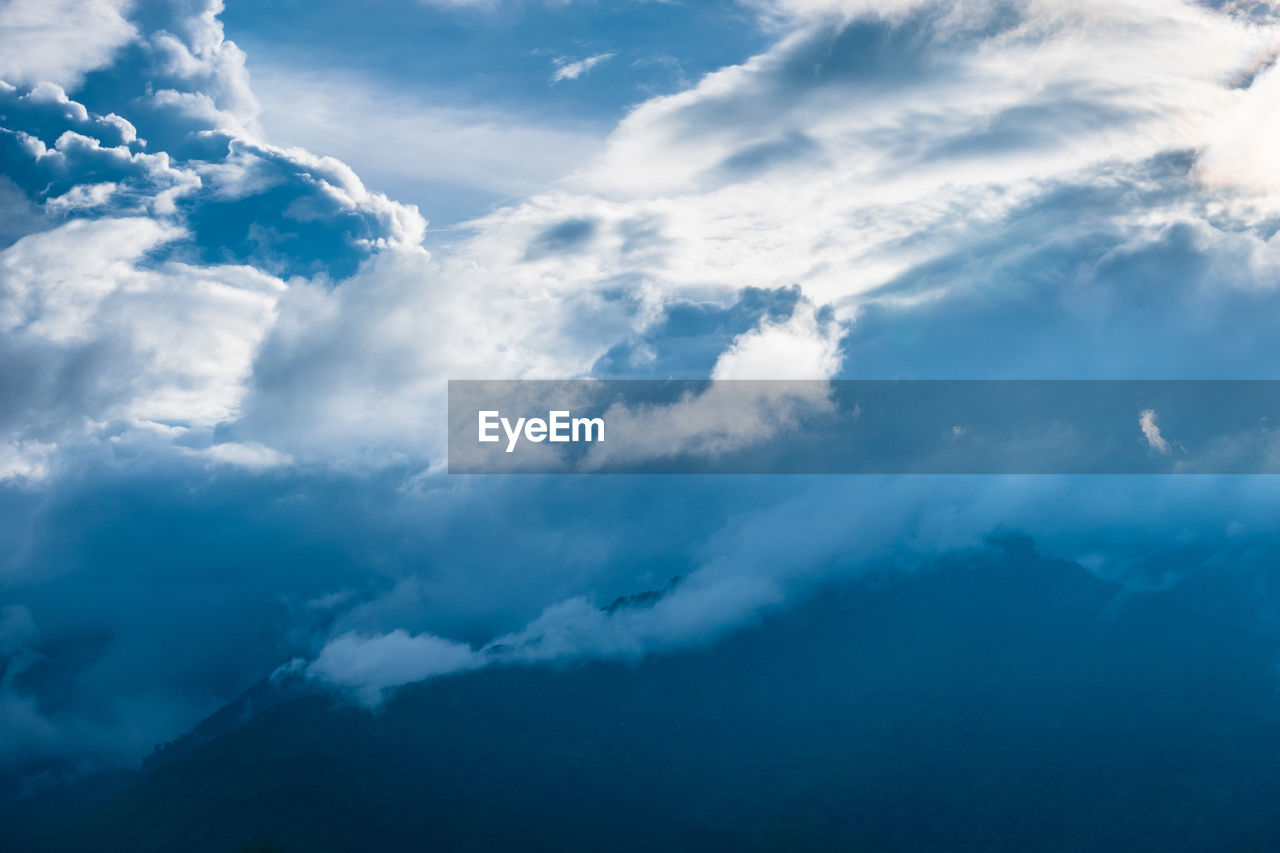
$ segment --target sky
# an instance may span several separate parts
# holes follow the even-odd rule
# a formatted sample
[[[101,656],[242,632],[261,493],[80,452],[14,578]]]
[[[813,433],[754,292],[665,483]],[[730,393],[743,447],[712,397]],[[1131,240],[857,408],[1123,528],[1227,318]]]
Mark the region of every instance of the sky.
[[[631,0],[380,0],[376,3],[71,0],[0,2],[0,721],[0,770],[27,785],[134,763],[273,672],[292,672],[376,706],[398,684],[499,662],[631,658],[705,643],[874,568],[908,571],[1008,530],[1137,594],[1215,570],[1263,573],[1280,548],[1280,487],[1265,477],[452,477],[444,472],[446,380],[466,378],[1279,379],[1280,243],[1280,14],[1264,3],[1161,0],[727,0],[704,3]],[[666,589],[649,607],[606,609],[612,599]]]

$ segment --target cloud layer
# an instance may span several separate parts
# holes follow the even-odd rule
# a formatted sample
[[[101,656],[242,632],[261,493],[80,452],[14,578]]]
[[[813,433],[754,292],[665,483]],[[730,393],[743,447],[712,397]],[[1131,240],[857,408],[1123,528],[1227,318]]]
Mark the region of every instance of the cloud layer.
[[[536,169],[490,178],[489,189],[519,184],[524,195],[470,221],[427,253],[423,212],[372,190],[340,159],[271,142],[241,51],[224,33],[218,4],[5,4],[0,94],[0,366],[0,497],[22,523],[3,533],[0,724],[25,751],[0,757],[14,768],[132,759],[294,656],[311,676],[376,701],[384,687],[490,662],[637,655],[701,641],[872,566],[912,567],[1008,526],[1031,532],[1046,551],[1143,590],[1211,566],[1251,566],[1275,551],[1275,488],[1262,481],[976,480],[471,482],[442,476],[446,379],[607,376],[1177,378],[1272,377],[1279,354],[1272,319],[1280,308],[1280,186],[1274,149],[1280,23],[1266,6],[1174,2],[783,2],[749,6],[776,37],[767,51],[633,108],[598,148],[584,142],[549,176]],[[422,125],[412,96],[390,91],[372,102],[396,134],[343,137],[370,162],[410,158]],[[517,132],[509,144],[539,149],[581,139],[571,128]],[[440,113],[486,148],[496,131],[478,113]],[[350,80],[297,109],[331,117]],[[609,52],[558,67],[566,81],[586,72]],[[1164,441],[1154,415],[1140,424],[1154,448]],[[656,593],[611,609],[607,602],[641,589]]]

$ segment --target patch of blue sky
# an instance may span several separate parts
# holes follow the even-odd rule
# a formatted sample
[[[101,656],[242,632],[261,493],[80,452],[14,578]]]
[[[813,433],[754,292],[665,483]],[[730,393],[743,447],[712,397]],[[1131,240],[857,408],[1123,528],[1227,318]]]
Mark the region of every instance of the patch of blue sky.
[[[744,60],[764,49],[776,35],[762,30],[757,14],[734,0],[703,2],[500,2],[459,5],[381,0],[364,4],[304,3],[293,0],[241,3],[232,1],[223,16],[229,37],[246,50],[255,92],[264,105],[262,122],[269,139],[335,155],[351,164],[371,188],[418,205],[437,228],[484,213],[498,203],[527,195],[582,167],[620,118],[645,99],[685,89],[707,73]]]
[[[271,0],[249,3],[231,1],[222,16],[230,38],[247,50],[251,64],[282,64],[368,74],[396,89],[429,90],[439,106],[482,104],[548,119],[589,120],[611,125],[631,106],[655,94],[677,90],[710,71],[744,60],[771,42],[754,13],[735,0],[684,3],[643,0],[606,0],[602,2],[492,2],[460,6],[393,0],[357,4]],[[552,80],[559,62],[572,62],[612,53],[612,57],[573,79]]]

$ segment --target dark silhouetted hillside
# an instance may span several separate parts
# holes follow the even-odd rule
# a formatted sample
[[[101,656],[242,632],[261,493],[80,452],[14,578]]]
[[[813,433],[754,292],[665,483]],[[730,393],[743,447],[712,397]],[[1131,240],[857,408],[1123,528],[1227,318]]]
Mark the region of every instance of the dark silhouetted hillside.
[[[1128,594],[1070,564],[1039,559],[1026,542],[1011,540],[989,551],[909,576],[884,576],[847,586],[706,647],[638,662],[488,669],[406,687],[375,713],[318,694],[285,701],[152,770],[142,783],[98,809],[60,826],[38,851],[225,852],[688,850],[1180,850],[1271,849],[1280,836],[1274,801],[1280,774],[1280,717],[1273,667],[1278,635],[1253,582],[1208,575],[1159,593]]]

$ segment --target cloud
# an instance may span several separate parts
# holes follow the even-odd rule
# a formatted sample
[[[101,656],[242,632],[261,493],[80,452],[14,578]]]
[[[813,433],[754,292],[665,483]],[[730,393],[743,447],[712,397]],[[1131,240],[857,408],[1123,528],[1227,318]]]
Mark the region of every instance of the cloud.
[[[694,461],[711,459],[761,445],[797,430],[806,419],[834,409],[827,383],[804,380],[795,382],[739,380],[713,383],[700,393],[687,393],[671,404],[611,405],[602,416],[608,427],[607,441],[592,445],[576,471],[596,471],[614,466],[686,457]],[[537,465],[536,458],[530,458],[528,464]]]
[[[305,668],[306,676],[333,687],[351,690],[362,703],[375,707],[385,699],[387,689],[408,683],[491,665],[547,662],[584,657],[635,659],[651,653],[675,649],[710,640],[763,608],[781,603],[780,589],[764,580],[727,578],[706,586],[697,580],[679,593],[655,593],[638,606],[624,600],[613,607],[601,608],[581,596],[552,605],[521,630],[499,636],[479,649],[428,634],[411,635],[399,629],[380,635],[362,636],[350,631],[331,640]]]
[[[387,87],[358,76],[282,65],[254,57],[254,91],[264,108],[262,123],[267,137],[279,144],[300,147],[339,158],[353,168],[365,182],[389,192],[393,187],[397,198],[432,206],[432,220],[468,218],[451,210],[460,204],[473,215],[483,214],[491,203],[536,192],[581,168],[601,145],[603,134],[597,127],[561,119],[554,121],[493,108],[443,105],[445,94]]]
[[[33,203],[58,216],[149,214],[187,226],[186,253],[206,262],[244,262],[276,272],[324,272],[335,278],[350,274],[360,259],[383,246],[417,246],[427,225],[415,208],[390,201],[385,195],[369,191],[350,168],[334,158],[272,146],[227,129],[201,132],[199,155],[182,161],[164,151],[148,152],[132,124],[116,114],[99,115],[46,86],[41,97],[16,89],[0,92],[0,101],[13,108],[0,140],[15,165],[12,176]]]
[[[274,449],[258,443],[247,443],[225,442],[206,447],[200,454],[217,463],[236,466],[251,470],[265,470],[289,465],[292,461],[291,457]]]
[[[840,368],[840,341],[844,328],[818,313],[813,305],[800,301],[785,319],[764,315],[757,325],[736,337],[720,354],[709,375],[714,380],[745,380],[745,382],[717,382],[701,393],[664,406],[610,406],[604,415],[612,441],[594,445],[581,463],[585,470],[629,462],[669,459],[677,456],[712,457],[754,446],[795,428],[808,416],[832,409],[827,387],[811,380],[831,378]],[[783,382],[750,382],[759,379]]]
[[[762,379],[793,380],[829,378],[840,369],[839,344],[843,331],[830,317],[822,318],[812,304],[805,304],[797,309],[785,322],[765,320],[756,328],[736,339],[719,357],[711,375],[712,379]]]
[[[132,4],[131,0],[10,0],[0,7],[0,79],[13,84],[30,85],[48,81],[62,87],[75,86],[88,72],[108,64],[123,46],[138,38],[138,30],[125,17]]]
[[[912,570],[1008,527],[1028,531],[1042,550],[1142,589],[1212,566],[1256,566],[1277,551],[1275,488],[1264,480],[968,479],[466,480],[442,477],[445,379],[463,377],[971,377],[1264,376],[1277,359],[1280,254],[1265,147],[1273,74],[1258,64],[1277,36],[1276,23],[1176,2],[1035,3],[790,3],[778,5],[778,42],[754,58],[634,108],[597,151],[590,132],[535,121],[504,132],[505,112],[424,108],[422,94],[370,90],[368,81],[342,80],[308,99],[306,71],[264,71],[266,116],[249,86],[244,54],[224,38],[215,3],[161,9],[137,39],[119,33],[46,74],[34,52],[2,52],[23,65],[3,98],[0,284],[0,508],[17,521],[0,531],[5,588],[24,611],[23,685],[6,694],[4,741],[32,745],[22,761],[133,760],[295,655],[322,681],[377,696],[383,687],[480,664],[646,654],[708,640],[829,584],[884,567]],[[426,253],[423,214],[370,187],[344,159],[381,171],[380,190],[412,178],[522,195],[457,228]],[[108,87],[77,93],[84,67],[114,59]],[[663,592],[642,605],[612,608],[602,602],[644,588]],[[688,407],[701,436],[715,409]],[[1170,524],[1191,532],[1171,544]]]
[[[59,747],[60,736],[57,727],[41,716],[35,697],[22,690],[18,683],[21,676],[41,660],[40,634],[29,610],[23,606],[8,605],[0,609],[0,730],[6,735],[0,742],[0,769],[11,769],[30,757]]]
[[[368,704],[378,704],[383,688],[421,680],[428,677],[475,667],[480,662],[476,654],[469,646],[428,635],[411,636],[402,629],[378,636],[363,637],[351,632],[340,636],[328,643],[317,658],[307,666],[306,672],[308,676],[336,686],[358,688],[360,698]]]
[[[1156,421],[1156,413],[1149,408],[1140,412],[1139,424],[1144,437],[1151,449],[1163,454],[1169,452],[1170,448],[1169,442],[1163,437]]]
[[[1197,176],[1209,186],[1236,190],[1254,197],[1256,202],[1274,209],[1280,192],[1280,167],[1268,143],[1280,130],[1280,75],[1273,52],[1266,55],[1267,66],[1251,79],[1238,101],[1220,123],[1217,130],[1202,150],[1197,162]]]
[[[147,217],[73,220],[52,230],[26,236],[0,254],[0,326],[8,356],[8,403],[0,431],[13,454],[24,448],[107,440],[129,425],[168,424],[179,433],[208,429],[236,414],[257,346],[274,318],[274,305],[284,284],[247,267],[200,268],[174,262],[152,267],[142,259],[183,233]],[[28,474],[47,466],[25,466]]]
[[[1265,216],[1203,179],[1196,152],[1217,137],[1217,122],[1243,98],[1231,82],[1275,34],[1274,27],[1180,4],[1071,7],[1046,3],[1020,4],[1008,15],[982,3],[948,15],[934,3],[792,7],[805,21],[765,54],[708,76],[689,91],[643,103],[618,126],[593,168],[548,192],[482,217],[449,251],[475,259],[497,305],[521,292],[555,300],[605,293],[620,310],[612,344],[573,310],[560,315],[562,352],[580,352],[542,376],[568,375],[604,345],[593,369],[624,375],[656,368],[674,376],[688,363],[719,376],[1031,377],[1256,375],[1274,350],[1262,321],[1276,306]],[[1203,538],[1181,551],[1163,543],[1164,519],[1183,489],[1135,481],[989,480],[824,482],[792,491],[756,511],[716,510],[728,517],[720,534],[699,534],[702,562],[654,607],[617,616],[584,595],[564,596],[521,627],[495,638],[486,661],[637,655],[703,640],[829,582],[885,565],[911,568],[940,553],[973,548],[1002,526],[1029,531],[1047,551],[1138,587],[1168,583],[1193,566],[1242,558],[1221,532],[1238,521],[1269,542],[1247,500],[1274,501],[1268,485],[1204,485],[1185,512]],[[716,323],[747,293],[786,293],[795,287],[796,305],[764,314],[727,336]],[[538,339],[529,313],[502,323],[507,344]],[[1151,29],[1126,52],[1115,49],[1114,34],[1140,22]],[[1144,545],[1088,534],[1107,517]],[[1227,328],[1238,347],[1209,346]],[[687,342],[715,340],[709,356]],[[1099,62],[1078,62],[1084,49]]]
[[[614,52],[608,52],[589,56],[581,60],[573,61],[558,57],[554,60],[555,68],[552,74],[552,83],[567,80],[575,80],[615,56]]]
[[[1078,15],[1051,4],[1030,4],[1009,18],[980,5],[971,20],[906,5],[892,14],[814,19],[750,62],[712,74],[689,91],[644,103],[618,127],[590,171],[468,224],[429,261],[405,256],[370,259],[350,286],[291,299],[287,307],[312,312],[287,321],[291,333],[272,336],[260,366],[263,385],[236,434],[270,444],[297,440],[313,448],[377,447],[385,459],[423,451],[402,437],[432,433],[433,383],[457,375],[574,376],[596,369],[652,370],[671,363],[668,348],[687,343],[662,331],[671,306],[733,303],[747,288],[780,292],[794,286],[808,308],[733,335],[700,362],[719,376],[901,375],[907,369],[1025,375],[1067,369],[1054,353],[1102,312],[1121,332],[1138,312],[1125,264],[1184,250],[1222,269],[1192,264],[1177,272],[1180,298],[1192,301],[1215,274],[1260,287],[1270,252],[1243,207],[1211,220],[1199,213],[1206,197],[1182,153],[1239,97],[1222,79],[1264,43],[1256,27],[1206,10],[1098,6]],[[1019,302],[1037,314],[1025,324],[1000,324],[981,333],[1035,356],[1009,365],[993,347],[965,347],[961,325],[934,311],[944,303],[986,312]],[[1137,47],[1161,74],[1135,73],[1127,53],[1104,50],[1112,25],[1146,19],[1160,32]],[[867,336],[889,318],[913,317],[940,328],[932,338],[920,337],[894,369],[888,339]],[[1089,369],[1123,373],[1129,365],[1171,357],[1167,347],[1146,336],[1150,349],[1112,356]],[[1067,293],[1065,279],[1019,287],[1065,260],[1100,289]],[[426,342],[381,321],[393,304],[401,317],[448,330]],[[1191,64],[1179,62],[1171,46],[1206,40],[1215,50]],[[304,364],[342,365],[337,381],[311,385]],[[1096,44],[1110,59],[1101,65],[1073,62],[1081,43]],[[491,346],[490,328],[503,329],[501,347]],[[1072,310],[1049,314],[1056,299]]]
[[[570,595],[545,607],[521,626],[474,644],[445,640],[435,634],[406,635],[400,628],[353,639],[348,625],[335,638],[335,659],[351,662],[341,679],[312,673],[325,683],[354,690],[363,702],[378,703],[385,688],[408,682],[420,670],[424,679],[482,666],[598,658],[630,660],[708,642],[776,610],[809,598],[816,590],[873,573],[940,570],[937,561],[982,551],[991,536],[1012,533],[1029,536],[1043,557],[1075,561],[1100,577],[1119,582],[1133,593],[1160,589],[1205,572],[1261,570],[1280,547],[1280,528],[1274,519],[1278,495],[1266,478],[1205,477],[1166,479],[1145,477],[867,477],[788,480],[760,478],[772,498],[749,510],[738,499],[753,479],[699,494],[701,505],[713,494],[719,526],[680,546],[698,561],[676,580],[645,594],[603,605],[589,594]],[[405,669],[379,665],[384,653],[405,646]],[[616,518],[611,528],[616,533],[652,526],[638,516],[631,522]],[[1177,542],[1167,536],[1172,523],[1181,532]]]
[[[333,293],[301,281],[285,307],[314,313],[286,318],[250,382],[251,418],[233,430],[250,443],[277,441],[291,418],[267,422],[266,385],[319,414],[313,434],[295,417],[300,445],[331,431],[349,445],[382,445],[393,459],[430,416],[429,383],[456,370],[517,370],[520,375],[581,375],[614,351],[633,350],[633,365],[662,364],[673,341],[649,335],[670,306],[708,298],[729,303],[746,287],[779,290],[798,282],[809,309],[738,336],[713,358],[716,376],[827,375],[849,366],[839,342],[857,317],[899,300],[962,293],[976,278],[971,269],[929,289],[930,267],[983,245],[988,265],[1017,260],[1030,230],[1016,220],[1064,188],[1171,180],[1149,174],[1152,153],[1183,146],[1200,120],[1239,99],[1219,81],[1262,43],[1256,28],[1207,11],[1100,7],[1078,14],[1034,3],[1006,22],[978,5],[971,20],[929,14],[907,4],[884,15],[841,6],[837,24],[819,14],[765,55],[709,76],[690,91],[644,104],[617,129],[596,168],[563,192],[543,194],[474,222],[437,265],[413,253],[425,225],[417,215],[368,190],[341,161],[261,144],[245,134],[255,112],[241,74],[244,56],[224,39],[214,3],[151,38],[160,50],[151,73],[177,82],[156,90],[221,99],[200,121],[219,128],[204,159],[181,161],[142,151],[131,122],[94,115],[53,88],[15,96],[44,111],[12,140],[32,152],[31,189],[62,178],[42,208],[55,216],[139,213],[182,216],[185,227],[171,249],[186,262],[249,264],[274,275],[351,275],[370,259],[352,286]],[[1080,69],[1067,61],[1080,39],[1107,42],[1106,23],[1145,18],[1161,31],[1137,47],[1174,76],[1129,75],[1128,58]],[[286,340],[318,348],[328,318],[340,312],[369,326],[332,331],[349,341],[323,344],[354,380],[283,388]],[[1102,232],[1121,233],[1132,247],[1164,237],[1121,208],[1082,219],[1075,229],[1082,241]],[[383,316],[452,317],[448,347],[386,332]],[[1197,188],[1189,184],[1182,196],[1128,200],[1154,224],[1177,208],[1210,240],[1223,227],[1186,212]],[[1171,62],[1170,46],[1206,37],[1215,49],[1191,64]],[[482,342],[491,311],[505,319],[504,356]],[[848,93],[857,110],[827,110],[833,93]],[[152,103],[189,117],[187,107],[165,95]],[[1270,251],[1260,244],[1251,250],[1261,276]],[[865,84],[872,79],[893,97],[867,98]],[[340,348],[357,341],[373,350],[361,355]],[[415,275],[437,282],[421,290],[410,283]],[[1196,97],[1168,100],[1172,85]],[[548,351],[547,332],[554,327],[561,341]],[[647,164],[660,164],[661,175],[643,176]],[[351,417],[377,407],[385,417]],[[378,159],[404,162],[395,150]]]
[[[319,274],[321,283],[350,274],[362,259],[385,248],[417,252],[426,224],[416,210],[368,191],[346,164],[301,150],[276,148],[226,129],[207,134],[199,158],[180,160],[163,151],[150,151],[133,124],[116,113],[95,114],[52,83],[25,90],[11,86],[0,91],[7,113],[0,140],[13,167],[4,186],[15,199],[8,222],[12,244],[0,251],[0,327],[6,359],[6,404],[0,425],[5,477],[29,479],[55,472],[59,459],[83,444],[137,440],[155,448],[212,445],[214,429],[236,418],[251,381],[258,346],[276,320],[275,303],[288,287],[279,276],[305,271]],[[251,440],[209,448],[207,458],[260,467],[283,464],[289,455]],[[190,64],[198,66],[221,50],[221,26],[205,22],[182,29],[192,40]]]

